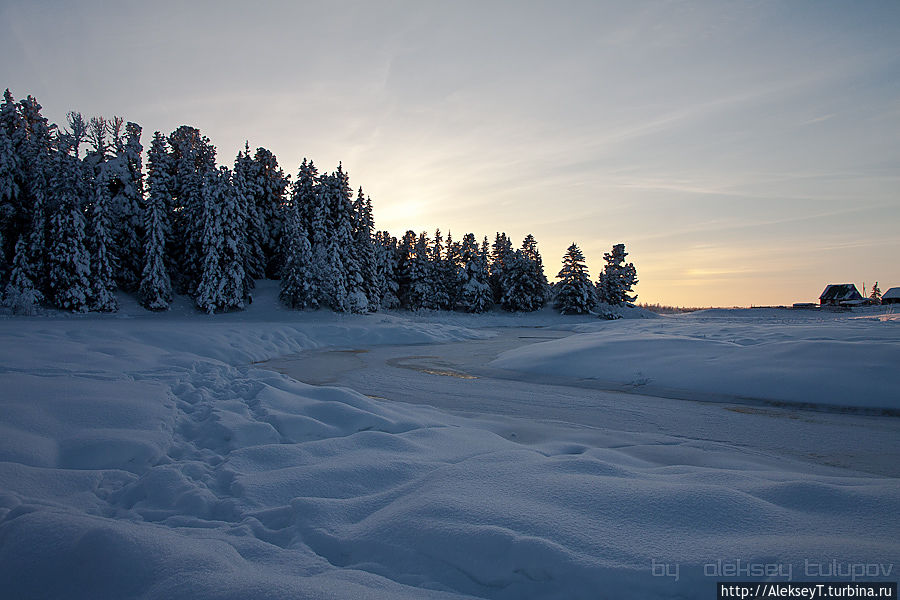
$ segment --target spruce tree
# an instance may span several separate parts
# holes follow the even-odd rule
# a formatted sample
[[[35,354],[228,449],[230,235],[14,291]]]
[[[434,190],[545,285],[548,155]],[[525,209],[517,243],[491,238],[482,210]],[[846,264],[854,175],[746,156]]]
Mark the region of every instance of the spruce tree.
[[[169,161],[171,182],[172,205],[171,209],[173,214],[171,244],[168,253],[175,263],[172,273],[176,288],[182,292],[196,295],[196,288],[201,278],[206,257],[203,252],[203,243],[205,222],[203,190],[204,182],[215,174],[215,149],[206,137],[193,127],[181,126],[168,137],[171,152]]]
[[[286,252],[298,253],[302,256],[305,264],[303,277],[306,281],[303,285],[309,294],[301,294],[304,308],[317,308],[324,303],[323,282],[326,247],[328,238],[326,198],[321,189],[318,172],[313,162],[304,158],[300,166],[297,178],[292,187],[290,207],[296,214],[288,214],[292,218],[296,217],[297,223],[289,224],[286,220],[285,229],[293,233],[284,233],[291,236],[303,234],[310,249],[304,252],[296,244],[304,245],[302,240],[288,239],[295,247],[291,248],[283,242],[286,264],[295,259],[289,259]],[[291,295],[296,295],[292,290]]]
[[[450,232],[448,231],[443,269],[444,286],[448,297],[448,309],[455,309],[460,302],[463,287],[467,281],[465,269],[465,263],[462,257],[462,247],[461,243],[453,240]]]
[[[154,135],[148,155],[148,195],[144,210],[144,227],[145,231],[142,274],[139,295],[141,304],[147,309],[157,311],[168,310],[172,297],[171,283],[167,265],[166,241],[170,233],[168,208],[171,204],[171,199],[168,157],[165,138],[157,131]]]
[[[374,240],[373,241],[374,227],[371,199],[364,196],[362,188],[360,186],[354,206],[355,223],[353,232],[355,249],[361,280],[360,288],[366,298],[366,305],[369,312],[376,312],[380,306],[381,290],[377,270]]]
[[[245,270],[250,280],[265,278],[267,257],[262,245],[269,243],[268,227],[263,214],[257,204],[257,198],[262,195],[255,177],[256,169],[249,152],[249,144],[245,141],[245,149],[239,152],[234,161],[233,182],[236,194],[243,198],[247,213],[246,254]]]
[[[440,229],[436,229],[427,269],[431,292],[429,297],[425,299],[424,308],[443,310],[451,308],[450,302],[451,294],[448,289],[449,279],[449,271],[445,261],[443,240]]]
[[[112,244],[110,233],[109,204],[109,184],[102,175],[95,182],[95,193],[90,216],[90,234],[88,246],[91,254],[91,310],[103,312],[115,312],[118,308],[118,304],[115,294],[115,284],[114,275],[115,259],[109,255]]]
[[[398,242],[397,255],[397,265],[398,295],[402,308],[409,308],[410,302],[411,276],[413,268],[412,265],[415,255],[415,248],[417,240],[417,236],[413,230],[407,230]]]
[[[243,309],[248,292],[247,280],[244,268],[246,243],[246,208],[243,203],[243,197],[237,194],[233,186],[231,171],[225,167],[219,167],[217,182],[224,196],[222,207],[222,246],[221,251],[223,282],[223,304],[225,309]]]
[[[137,289],[141,281],[143,264],[142,255],[145,232],[143,219],[144,187],[142,161],[141,127],[135,123],[129,122],[124,125],[124,138],[119,130],[122,126],[122,118],[116,118],[112,121],[114,154],[108,162],[109,183],[111,199],[110,212],[113,223],[112,231],[114,254],[119,263],[116,279],[118,284],[125,290],[132,291]]]
[[[381,308],[391,309],[400,307],[400,286],[398,278],[398,248],[397,239],[385,231],[378,231],[375,236],[376,260],[377,269],[378,287],[381,291],[379,304]]]
[[[49,279],[49,265],[47,236],[48,222],[48,211],[47,204],[49,187],[46,175],[35,176],[31,189],[31,221],[29,225],[26,249],[29,271],[33,276],[32,280],[35,285],[42,293],[45,299],[51,295]]]
[[[224,238],[222,209],[226,201],[226,191],[217,172],[209,172],[204,178],[202,185],[202,203],[201,218],[202,234],[200,239],[202,259],[200,277],[195,296],[195,303],[200,310],[210,314],[225,307],[225,298],[224,291],[225,279],[222,266]]]
[[[24,173],[14,139],[21,126],[16,104],[7,88],[0,109],[0,282],[2,282],[6,273],[6,267],[14,261],[15,251],[14,244],[18,243],[19,238],[24,231],[21,224],[16,218],[22,202],[21,187],[24,182]]]
[[[537,280],[537,284],[541,298],[535,298],[534,302],[543,306],[549,295],[549,284],[543,268],[542,258],[538,248],[538,244],[533,235],[529,233],[524,239],[521,248],[525,257],[533,263],[533,273]]]
[[[322,286],[325,303],[337,312],[363,311],[367,308],[359,302],[365,297],[361,289],[361,276],[353,241],[352,191],[349,185],[349,178],[340,163],[335,173],[321,178],[321,187],[327,208],[327,230],[328,234],[323,255],[316,258],[322,261]]]
[[[871,291],[869,298],[873,304],[881,305],[882,292],[877,281],[876,281]]]
[[[559,280],[555,287],[556,298],[555,307],[563,314],[588,314],[595,308],[597,301],[593,284],[590,279],[583,254],[574,242],[564,255],[562,268],[557,276]]]
[[[506,264],[512,257],[513,253],[511,241],[507,237],[506,233],[497,232],[494,242],[491,249],[490,274],[490,284],[492,289],[493,297],[495,303],[501,303],[504,295],[503,280],[503,270]]]
[[[504,310],[518,312],[527,312],[537,310],[543,306],[544,293],[535,263],[526,256],[523,250],[516,250],[511,257],[508,257],[501,276],[501,287],[503,291],[501,305]]]
[[[599,292],[600,300],[612,306],[617,306],[635,301],[638,297],[629,295],[633,286],[638,283],[636,276],[636,270],[633,264],[623,262],[628,254],[625,250],[625,244],[615,244],[610,253],[604,253],[605,266],[598,280],[597,287]]]
[[[300,184],[298,180],[294,187],[290,204],[286,208],[286,214],[283,220],[283,227],[281,242],[284,247],[282,251],[283,258],[279,297],[284,304],[293,309],[303,309],[317,306],[316,292],[313,286],[313,280],[311,264],[311,247],[301,218],[298,188]]]
[[[482,252],[473,234],[469,233],[464,236],[461,246],[461,260],[464,265],[463,273],[465,278],[461,291],[458,307],[466,312],[479,313],[489,310],[492,304],[492,292],[488,281],[489,276],[486,251]],[[485,237],[484,246],[487,250],[487,240]]]
[[[54,141],[56,130],[41,113],[41,106],[34,97],[30,96],[18,102],[19,125],[14,136],[14,143],[25,178],[20,190],[20,199],[16,219],[16,231],[28,231],[27,249],[29,261],[37,278],[34,282],[47,299],[55,295],[50,288],[49,267],[48,220],[56,204],[51,197],[51,175],[56,175],[53,156],[58,156],[58,141]]]
[[[319,176],[316,172],[314,165],[310,162],[310,171],[316,176],[310,187],[312,194],[306,206],[306,216],[308,220],[308,226],[307,230],[312,252],[312,263],[311,267],[317,306],[329,306],[329,293],[330,277],[329,272],[331,239],[332,233],[329,215],[329,201],[332,176],[327,174]]]
[[[280,257],[279,252],[283,213],[282,207],[288,187],[288,181],[273,152],[261,147],[256,150],[253,158],[252,173],[253,183],[250,187],[253,193],[253,199],[248,198],[248,214],[259,220],[253,227],[259,236],[259,242],[264,254],[265,266],[265,277],[276,278],[280,271]]]
[[[506,264],[501,275],[501,286],[503,293],[501,304],[504,309],[510,311],[534,311],[540,309],[544,304],[546,298],[548,285],[543,270],[541,258],[537,248],[537,243],[530,233],[523,242],[522,248],[506,259]]]
[[[12,260],[3,239],[17,233],[11,225],[15,214],[15,205],[18,194],[18,189],[15,176],[17,168],[17,158],[13,150],[12,142],[4,128],[0,127],[0,283],[4,282],[8,267]]]
[[[221,167],[216,171],[210,172],[203,181],[203,233],[201,241],[202,253],[202,270],[195,300],[198,307],[209,314],[219,310],[243,309],[246,296],[243,249],[244,245],[243,233],[245,225],[244,215],[232,185],[231,172],[225,167]]]
[[[51,228],[54,232],[54,237],[50,245],[48,254],[49,270],[49,285],[54,303],[58,308],[75,312],[86,312],[90,307],[91,286],[90,275],[90,260],[86,245],[85,224],[82,210],[82,201],[77,187],[71,180],[78,175],[59,176],[68,180],[68,185],[64,182],[58,182],[54,187],[56,207],[51,218]],[[60,166],[70,172],[75,166]]]
[[[27,315],[33,315],[37,310],[39,303],[43,300],[43,296],[34,283],[34,276],[30,271],[27,248],[24,240],[21,236],[17,241],[15,247],[15,254],[10,279],[6,287],[4,297],[4,304],[13,310],[14,314]]]
[[[432,273],[431,246],[428,234],[422,231],[417,238],[410,258],[407,264],[407,276],[409,283],[407,298],[407,306],[410,310],[429,309],[437,308],[432,300],[434,294]]]

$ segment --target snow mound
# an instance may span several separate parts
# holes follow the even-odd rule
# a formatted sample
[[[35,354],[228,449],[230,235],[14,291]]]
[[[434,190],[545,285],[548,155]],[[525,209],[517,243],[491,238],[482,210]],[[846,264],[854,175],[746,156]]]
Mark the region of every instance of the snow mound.
[[[900,411],[900,369],[900,329],[897,322],[874,318],[856,319],[829,313],[809,316],[808,311],[742,309],[705,311],[656,320],[584,324],[574,329],[582,334],[508,351],[491,363],[492,367],[534,375],[584,380],[611,389],[639,389],[643,393],[690,399],[727,400],[738,399]]]

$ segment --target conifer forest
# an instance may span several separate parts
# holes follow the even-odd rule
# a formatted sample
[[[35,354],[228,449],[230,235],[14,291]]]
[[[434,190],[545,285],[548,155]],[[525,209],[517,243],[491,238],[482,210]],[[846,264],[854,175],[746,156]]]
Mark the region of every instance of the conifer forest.
[[[295,176],[286,174],[273,153],[264,148],[240,150],[231,167],[217,165],[216,147],[198,129],[184,125],[167,135],[155,131],[145,155],[140,125],[118,118],[86,117],[71,111],[63,128],[51,123],[41,114],[42,107],[32,95],[18,101],[6,90],[0,108],[0,288],[4,305],[17,314],[32,314],[41,307],[77,312],[118,310],[116,290],[136,294],[142,306],[151,311],[167,311],[175,293],[191,296],[198,310],[209,313],[243,309],[251,300],[256,279],[280,279],[280,301],[298,310],[326,308],[339,312],[367,313],[383,309],[484,311],[536,311],[551,302],[562,313],[616,316],[608,307],[636,301],[631,289],[637,282],[635,265],[626,262],[625,244],[614,244],[595,283],[591,280],[582,251],[573,243],[564,255],[556,283],[548,282],[536,239],[529,233],[518,247],[505,233],[498,232],[492,241],[469,232],[454,240],[452,233],[406,231],[400,238],[376,229],[371,198],[359,187],[355,192],[343,164],[322,173],[312,159],[303,158]]]

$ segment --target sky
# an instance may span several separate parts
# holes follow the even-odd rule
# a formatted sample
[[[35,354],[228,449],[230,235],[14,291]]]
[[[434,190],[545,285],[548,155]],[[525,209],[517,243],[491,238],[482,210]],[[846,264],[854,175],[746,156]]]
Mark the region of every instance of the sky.
[[[578,243],[595,278],[611,245],[624,242],[638,272],[637,301],[685,306],[749,306],[814,301],[828,283],[880,284],[881,290],[900,285],[900,2],[811,0],[551,2],[450,1],[184,2],[0,0],[0,84],[19,98],[34,94],[50,120],[63,125],[70,109],[88,116],[120,116],[143,125],[145,147],[156,129],[168,134],[183,123],[197,127],[217,146],[219,163],[229,165],[246,142],[272,150],[287,173],[295,174],[304,156],[330,172],[341,160],[355,189],[361,185],[374,202],[376,226],[399,236],[407,230],[493,236],[503,230],[517,243],[530,232],[538,239],[548,277],[555,276],[567,246]]]

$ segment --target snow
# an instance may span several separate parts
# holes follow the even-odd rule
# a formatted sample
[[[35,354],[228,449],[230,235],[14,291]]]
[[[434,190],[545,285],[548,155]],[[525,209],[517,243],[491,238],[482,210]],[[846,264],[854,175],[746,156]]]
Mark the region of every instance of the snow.
[[[120,295],[121,314],[0,318],[0,589],[11,598],[540,598],[675,598],[711,596],[716,578],[704,577],[704,566],[719,559],[791,564],[799,581],[804,561],[892,564],[900,563],[897,420],[891,417],[790,412],[790,419],[724,409],[719,405],[491,378],[491,357],[539,371],[538,355],[558,369],[584,352],[606,366],[600,341],[609,338],[616,351],[656,336],[663,344],[644,357],[652,367],[675,348],[705,349],[827,342],[836,355],[818,354],[833,369],[856,376],[861,363],[844,364],[843,345],[879,344],[869,358],[876,366],[894,358],[897,322],[819,314],[784,323],[797,313],[710,313],[670,319],[603,321],[584,317],[389,313],[363,316],[285,311],[277,303],[277,284],[262,282],[247,312],[210,316],[198,314],[180,297],[168,313],[148,313]],[[348,387],[314,386],[276,372],[276,368],[309,370]],[[759,442],[691,430],[711,425],[751,431]],[[837,450],[847,464],[806,456],[814,444]],[[678,579],[652,576],[654,563],[679,564]],[[421,365],[437,366],[470,378],[427,373]],[[875,375],[896,390],[897,374]],[[577,359],[564,377],[583,377]],[[689,389],[703,392],[704,370]],[[806,446],[797,454],[784,449],[791,442]]]
[[[576,329],[581,335],[511,350],[491,363],[496,368],[525,373],[568,377],[589,381],[608,389],[637,389],[645,393],[681,398],[725,400],[750,400],[900,411],[900,372],[900,327],[880,307],[861,317],[821,310],[763,309],[707,310],[650,321],[620,321],[582,325]]]

